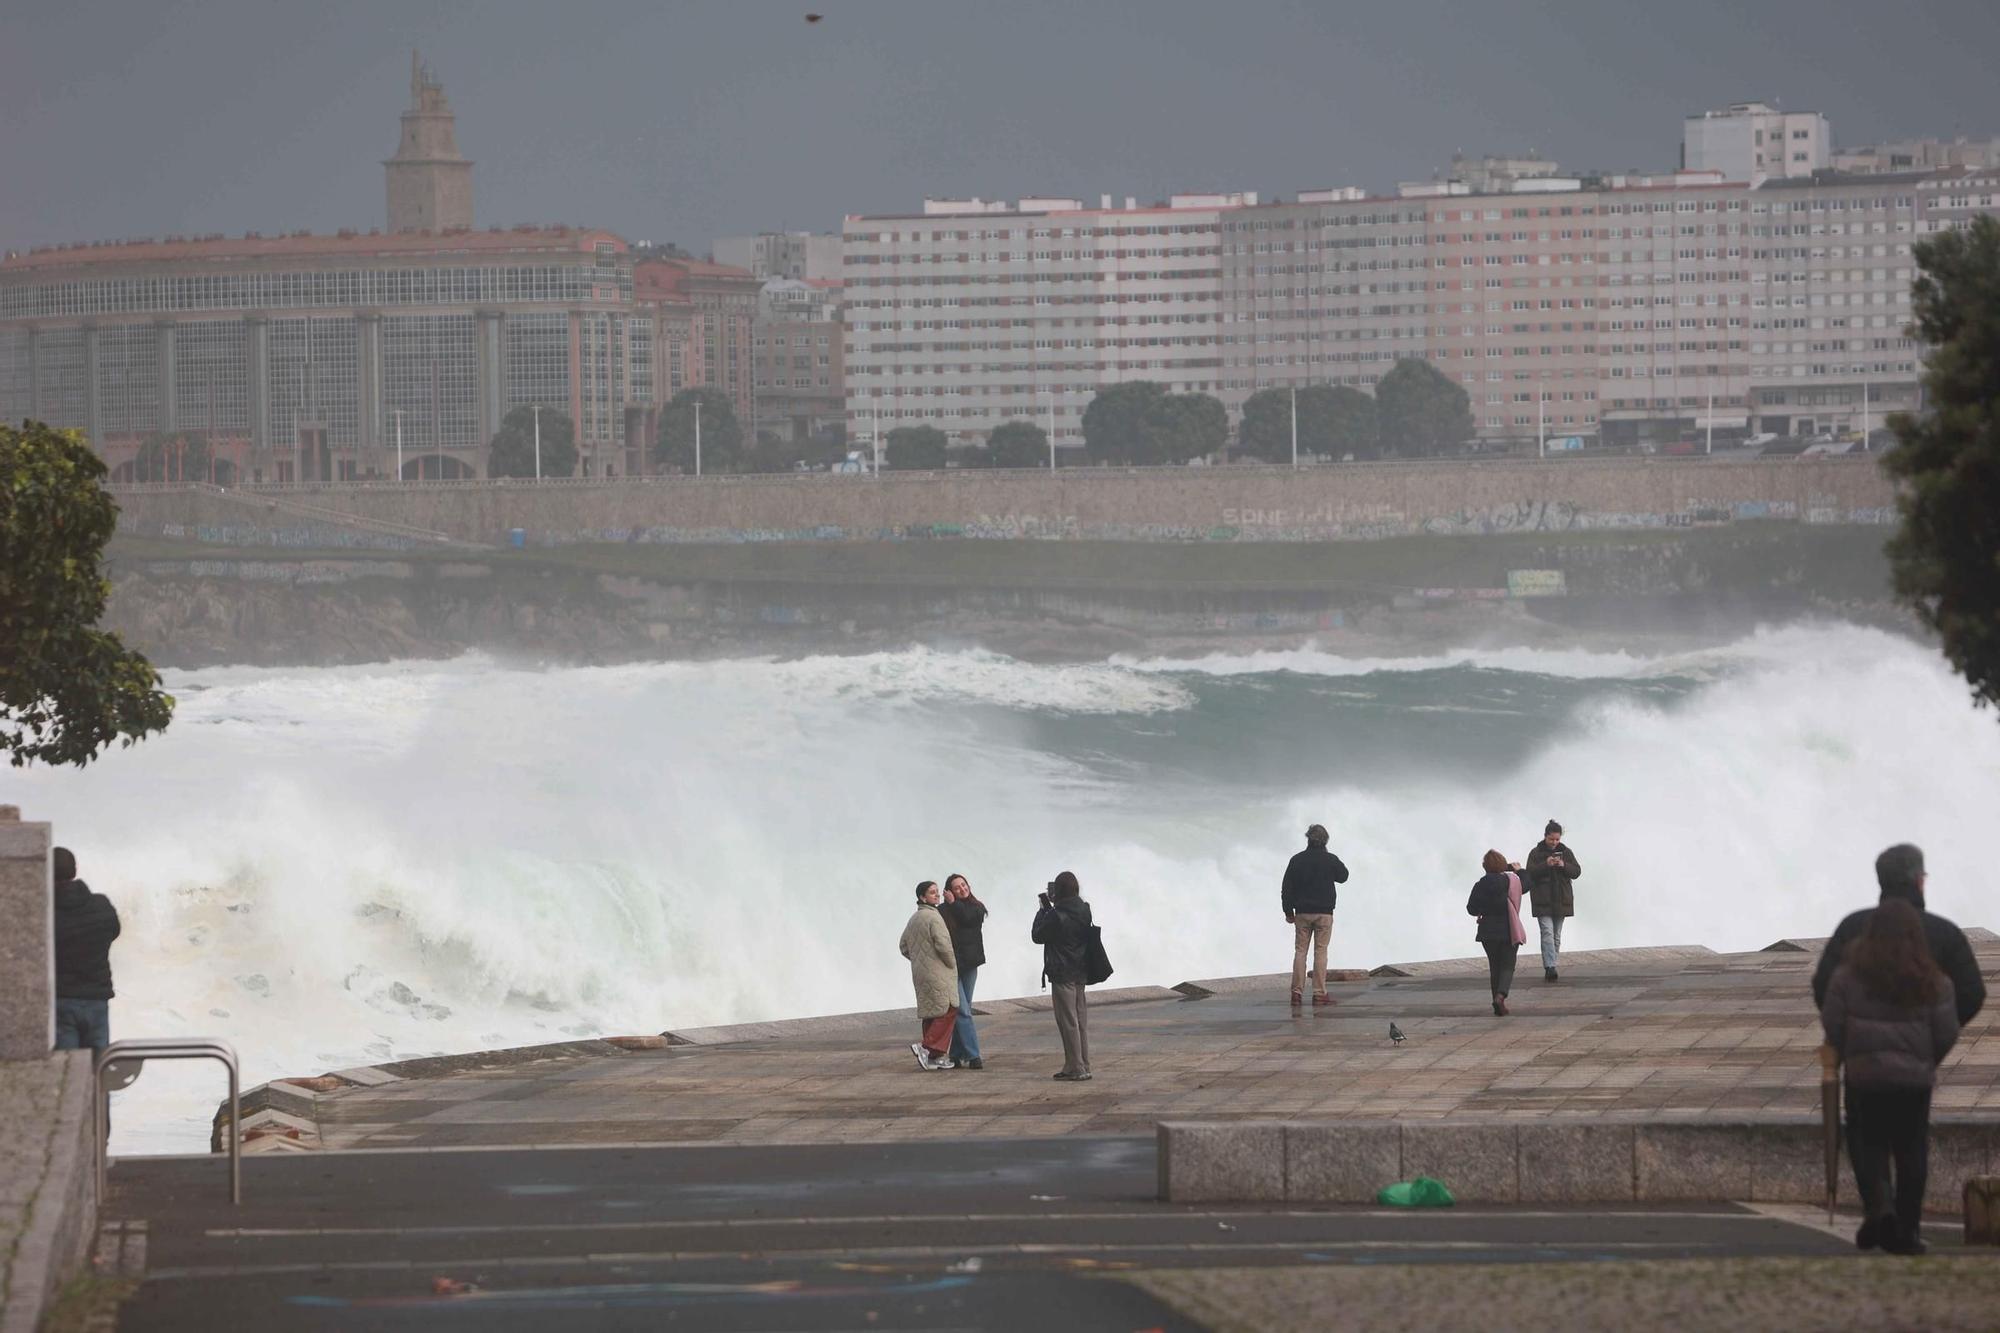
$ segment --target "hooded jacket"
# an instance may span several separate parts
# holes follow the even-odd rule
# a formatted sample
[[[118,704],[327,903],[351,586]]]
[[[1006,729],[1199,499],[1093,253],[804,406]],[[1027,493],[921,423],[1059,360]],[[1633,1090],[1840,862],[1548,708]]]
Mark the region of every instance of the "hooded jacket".
[[[1050,984],[1087,984],[1089,929],[1092,923],[1091,908],[1080,896],[1057,900],[1039,909],[1031,928],[1031,939],[1044,946],[1044,978]]]
[[[1531,915],[1538,917],[1567,918],[1573,916],[1573,881],[1581,876],[1581,868],[1572,851],[1561,841],[1552,849],[1539,840],[1528,854],[1523,864],[1522,877],[1529,892]],[[1559,868],[1548,865],[1550,855],[1559,855],[1565,863]]]
[[[1337,899],[1337,885],[1346,882],[1350,874],[1340,859],[1329,851],[1324,843],[1310,842],[1307,847],[1291,857],[1284,875],[1281,892],[1283,910],[1288,913],[1329,914],[1334,912]]]
[[[1877,997],[1851,965],[1838,966],[1827,988],[1821,1015],[1827,1042],[1840,1052],[1848,1086],[1873,1089],[1932,1088],[1937,1067],[1955,1043],[1960,1031],[1950,980],[1940,978],[1938,999],[1927,1007],[1902,1007]]]
[[[924,903],[919,905],[907,923],[899,943],[900,953],[910,961],[918,1016],[925,1020],[940,1017],[958,1004],[958,973],[949,933],[936,905]]]
[[[1956,1014],[1960,1027],[1970,1023],[1984,1005],[1986,991],[1978,960],[1963,932],[1951,920],[1922,910],[1923,929],[1933,960],[1952,982]],[[1816,1005],[1824,1007],[1830,983],[1847,945],[1864,934],[1874,913],[1873,907],[1852,913],[1842,921],[1826,945],[1811,982]],[[1905,898],[1921,909],[1921,901],[1912,895]]]
[[[54,888],[55,997],[63,999],[109,1000],[115,996],[107,951],[122,929],[116,909],[106,896],[92,892],[80,878]]]

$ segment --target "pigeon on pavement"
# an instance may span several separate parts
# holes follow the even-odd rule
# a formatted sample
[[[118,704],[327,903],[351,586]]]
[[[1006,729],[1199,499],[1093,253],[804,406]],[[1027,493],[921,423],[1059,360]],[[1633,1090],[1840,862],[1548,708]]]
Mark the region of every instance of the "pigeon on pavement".
[[[1393,1020],[1390,1025],[1389,1034],[1392,1042],[1400,1044],[1406,1040],[1406,1036]]]

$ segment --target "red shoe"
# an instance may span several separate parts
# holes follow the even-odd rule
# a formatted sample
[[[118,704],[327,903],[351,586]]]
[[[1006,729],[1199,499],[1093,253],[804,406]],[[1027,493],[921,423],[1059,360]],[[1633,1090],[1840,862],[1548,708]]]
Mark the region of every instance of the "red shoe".
[[[1322,1007],[1334,1005],[1334,1000],[1326,992],[1316,992],[1313,996],[1312,1002],[1315,1007]]]
[[[1495,997],[1493,1001],[1493,1010],[1496,1016],[1507,1016],[1509,1012],[1506,1002],[1505,997]]]
[[[1303,1006],[1303,993],[1299,991],[1292,991],[1290,994],[1290,1003],[1293,1008],[1299,1008]]]

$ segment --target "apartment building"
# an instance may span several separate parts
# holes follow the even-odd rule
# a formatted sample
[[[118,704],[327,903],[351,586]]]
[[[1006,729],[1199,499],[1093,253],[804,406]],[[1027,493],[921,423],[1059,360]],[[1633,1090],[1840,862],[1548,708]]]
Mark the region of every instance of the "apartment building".
[[[1029,198],[1010,204],[979,200],[927,200],[921,215],[849,216],[843,230],[848,425],[854,439],[907,424],[935,424],[957,443],[976,443],[1007,419],[1028,418],[1046,426],[1060,446],[1081,445],[1081,415],[1099,389],[1130,380],[1156,380],[1176,392],[1221,390],[1221,230],[1223,218],[1257,203],[1255,194],[1176,195],[1162,205],[1113,207],[1106,196],[1094,210],[1073,199]]]
[[[644,259],[632,266],[633,297],[637,308],[651,320],[656,346],[654,378],[661,405],[686,388],[704,386],[728,395],[747,433],[754,423],[753,379],[751,366],[752,332],[761,284],[745,269],[682,257]]]
[[[780,279],[803,281],[838,281],[841,276],[841,236],[829,233],[790,232],[768,232],[755,235],[718,238],[714,243],[712,257],[715,262],[748,270],[761,281]]]
[[[1807,177],[1830,166],[1831,134],[1828,120],[1817,112],[1784,112],[1761,102],[1745,102],[1687,117],[1684,121],[1681,168],[1690,171],[1717,171],[1729,182],[1750,182],[1770,178]]]
[[[753,326],[753,381],[758,429],[799,441],[845,420],[844,331],[841,319],[841,288],[834,282],[772,279],[760,291],[758,315]]]

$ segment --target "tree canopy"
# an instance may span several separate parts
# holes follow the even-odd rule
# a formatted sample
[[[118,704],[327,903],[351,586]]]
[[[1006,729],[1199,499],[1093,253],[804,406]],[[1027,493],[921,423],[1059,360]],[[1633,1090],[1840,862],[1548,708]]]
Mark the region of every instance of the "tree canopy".
[[[1475,425],[1467,392],[1425,360],[1402,359],[1378,383],[1375,394],[1382,450],[1408,457],[1430,456],[1454,450],[1474,436]]]
[[[508,411],[489,445],[488,475],[492,477],[532,478],[536,476],[536,412],[533,405],[520,405]],[[539,411],[540,453],[540,475],[544,477],[569,477],[574,475],[578,460],[573,422],[565,412],[544,404]]]
[[[1355,388],[1312,385],[1297,390],[1298,451],[1302,457],[1313,453],[1339,459],[1351,454],[1358,459],[1372,458],[1378,450],[1377,410],[1375,400]],[[1275,388],[1258,391],[1245,402],[1238,438],[1240,451],[1267,462],[1291,461],[1292,395],[1289,390]]]
[[[95,628],[110,593],[101,566],[103,548],[115,530],[116,506],[102,485],[107,468],[78,434],[28,422],[19,430],[0,425],[0,747],[17,767],[33,762],[84,766],[117,739],[128,744],[167,727],[174,707],[151,664],[112,633]]]
[[[1926,409],[1922,415],[1897,414],[1889,420],[1900,444],[1883,458],[1883,467],[1903,484],[1899,502],[1903,522],[1888,547],[1896,591],[1939,636],[1943,650],[1981,705],[2000,704],[2000,220],[1979,216],[1967,230],[1943,232],[1916,242],[1912,249],[1920,271],[1911,296],[1915,335],[1930,347],[1923,379]]]
[[[946,467],[948,438],[942,430],[928,424],[895,428],[884,435],[884,465],[887,470],[942,470]]]
[[[1100,391],[1085,410],[1082,421],[1086,452],[1092,461],[1122,465],[1180,464],[1219,451],[1228,439],[1227,413],[1219,400],[1202,393],[1170,394],[1156,381],[1134,381]]]
[[[987,465],[997,468],[1047,468],[1050,464],[1048,433],[1036,423],[1023,419],[1014,419],[1002,423],[989,434],[985,448]]]
[[[719,473],[740,471],[747,465],[744,434],[729,397],[720,390],[704,385],[681,390],[661,411],[654,455],[656,459],[690,473],[695,471],[696,402],[700,402],[701,471]]]

